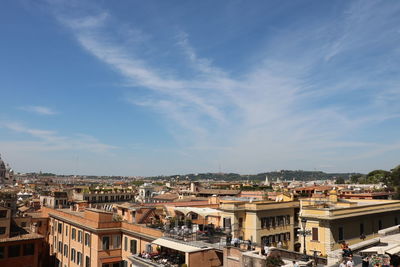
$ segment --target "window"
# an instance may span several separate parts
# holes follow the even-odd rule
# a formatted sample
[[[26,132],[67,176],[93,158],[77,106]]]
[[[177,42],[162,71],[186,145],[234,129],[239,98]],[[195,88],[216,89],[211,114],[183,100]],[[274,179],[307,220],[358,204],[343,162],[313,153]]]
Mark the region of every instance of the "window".
[[[344,240],[344,232],[343,227],[339,227],[338,230],[338,240],[340,241]]]
[[[359,228],[360,232],[360,236],[364,235],[365,234],[364,231],[364,224],[362,223],[360,223],[360,230]]]
[[[126,237],[124,237],[124,250],[127,251],[128,249],[128,238]]]
[[[76,253],[75,249],[72,248],[71,251],[71,261],[74,262],[75,262],[76,257]]]
[[[381,230],[383,228],[382,221],[383,220],[379,220],[378,223],[378,230]]]
[[[67,257],[68,257],[68,245],[64,244],[64,256]]]
[[[132,254],[136,254],[137,252],[137,241],[135,239],[131,239],[130,242],[130,251]]]
[[[58,252],[61,253],[62,253],[62,251],[63,245],[61,241],[59,241],[58,244]]]
[[[239,218],[239,228],[242,228],[243,226],[243,218]]]
[[[78,230],[78,242],[82,243],[82,231],[80,230]]]
[[[23,247],[23,255],[25,256],[30,255],[34,255],[35,246],[34,243],[29,243],[31,244],[24,244]]]
[[[119,235],[114,235],[113,238],[113,247],[114,249],[118,249],[121,248],[121,236]]]
[[[6,227],[0,227],[0,235],[5,234],[6,230]]]
[[[68,226],[65,226],[65,234],[67,237],[68,233]]]
[[[62,231],[62,224],[60,223],[58,223],[58,233],[60,233],[61,235]]]
[[[231,218],[224,218],[223,221],[223,227],[226,229],[230,229],[231,227]]]
[[[0,210],[0,218],[6,218],[7,216],[7,210]]]
[[[85,233],[85,245],[89,247],[90,247],[91,243],[91,237],[89,233]]]
[[[4,247],[0,247],[0,259],[3,259],[4,257]]]
[[[90,267],[90,258],[91,257],[87,256],[85,258],[85,267]]]
[[[77,252],[77,262],[75,262],[79,265],[83,264],[82,263],[82,253],[81,252]]]
[[[71,236],[72,240],[76,240],[76,229],[74,228],[72,228],[72,232]]]
[[[103,236],[102,239],[102,246],[103,250],[109,250],[110,241],[110,237],[108,236]]]
[[[19,257],[20,255],[20,250],[21,246],[19,245],[12,245],[14,246],[9,246],[8,249],[8,257]]]
[[[313,226],[312,231],[312,240],[314,241],[318,241],[318,228],[314,228]]]

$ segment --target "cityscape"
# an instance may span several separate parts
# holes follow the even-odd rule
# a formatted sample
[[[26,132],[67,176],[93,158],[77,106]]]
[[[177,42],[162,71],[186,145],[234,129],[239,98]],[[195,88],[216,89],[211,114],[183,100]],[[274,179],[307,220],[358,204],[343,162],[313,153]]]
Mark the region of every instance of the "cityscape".
[[[385,0],[318,1],[314,0],[196,1],[131,1],[61,0],[9,1],[0,2],[0,97],[2,101],[0,115],[0,267],[380,267],[400,267],[400,27],[400,2]]]

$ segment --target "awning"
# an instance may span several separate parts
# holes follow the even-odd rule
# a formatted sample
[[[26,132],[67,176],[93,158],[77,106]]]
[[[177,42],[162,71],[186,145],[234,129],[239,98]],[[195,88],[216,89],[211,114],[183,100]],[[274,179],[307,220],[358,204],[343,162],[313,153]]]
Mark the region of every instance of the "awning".
[[[206,208],[188,207],[175,207],[174,210],[177,211],[181,212],[186,216],[189,212],[195,213],[203,217],[210,216],[219,216],[220,212],[219,210],[210,208]]]
[[[100,259],[101,263],[116,263],[122,261],[122,257],[110,257],[108,258],[102,258]]]
[[[400,253],[400,246],[395,246],[397,247],[394,247],[385,251],[385,253],[392,255],[399,253]]]
[[[182,252],[188,253],[200,251],[207,249],[208,249],[208,247],[204,248],[201,248],[185,244],[168,239],[163,238],[159,238],[155,240],[151,243],[157,245],[175,250]]]
[[[395,254],[400,252],[400,246],[396,244],[391,244],[393,245],[383,246],[376,246],[365,249],[360,252],[363,253],[368,253],[383,254],[387,253],[391,255]]]

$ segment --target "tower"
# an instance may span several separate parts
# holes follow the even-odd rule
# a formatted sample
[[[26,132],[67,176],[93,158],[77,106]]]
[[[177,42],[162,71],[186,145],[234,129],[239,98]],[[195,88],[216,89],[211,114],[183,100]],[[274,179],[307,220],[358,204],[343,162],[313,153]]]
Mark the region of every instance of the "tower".
[[[268,177],[266,174],[264,185],[269,186],[270,186],[270,182]]]

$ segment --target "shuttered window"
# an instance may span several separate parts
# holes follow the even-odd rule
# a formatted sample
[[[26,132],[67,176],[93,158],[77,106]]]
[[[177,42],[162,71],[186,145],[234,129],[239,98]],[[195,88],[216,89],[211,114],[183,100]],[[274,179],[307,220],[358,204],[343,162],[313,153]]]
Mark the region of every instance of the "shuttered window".
[[[318,241],[318,228],[312,228],[312,240],[314,241]]]

